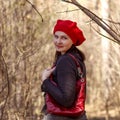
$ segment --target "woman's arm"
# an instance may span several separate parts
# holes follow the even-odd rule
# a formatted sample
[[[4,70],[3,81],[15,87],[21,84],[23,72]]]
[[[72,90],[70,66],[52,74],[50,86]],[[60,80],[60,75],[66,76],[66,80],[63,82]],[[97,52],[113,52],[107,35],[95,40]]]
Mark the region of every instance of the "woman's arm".
[[[73,103],[75,99],[76,87],[76,82],[77,72],[77,68],[75,63],[72,58],[66,55],[63,55],[58,62],[56,66],[56,70],[57,78],[56,76],[57,86],[53,84],[50,80],[51,79],[46,79],[43,83],[42,87],[43,91],[44,91],[50,94],[56,101],[58,103],[63,106],[68,107],[72,106]]]

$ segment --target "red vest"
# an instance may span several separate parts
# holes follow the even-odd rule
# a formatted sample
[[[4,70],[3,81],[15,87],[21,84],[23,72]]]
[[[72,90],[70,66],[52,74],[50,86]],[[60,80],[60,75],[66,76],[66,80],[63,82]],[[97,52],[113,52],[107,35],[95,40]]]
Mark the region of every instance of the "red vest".
[[[70,54],[68,55],[73,58],[73,59],[76,63],[80,77],[77,81],[76,84],[76,99],[72,107],[70,108],[66,108],[62,106],[61,106],[58,104],[56,102],[53,97],[48,94],[46,94],[45,99],[46,99],[47,111],[49,113],[58,115],[67,116],[78,116],[84,113],[85,109],[85,105],[86,93],[86,80],[84,76],[83,75],[83,71],[82,71],[80,66],[78,62],[74,56]],[[57,85],[56,83],[52,81],[54,85],[55,83],[56,87]]]

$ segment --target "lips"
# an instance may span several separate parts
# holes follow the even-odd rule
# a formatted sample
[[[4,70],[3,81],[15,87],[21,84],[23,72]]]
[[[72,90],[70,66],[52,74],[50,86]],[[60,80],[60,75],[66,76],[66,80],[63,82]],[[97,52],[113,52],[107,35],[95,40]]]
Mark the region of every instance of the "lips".
[[[63,46],[57,45],[55,46],[58,48],[63,48]]]

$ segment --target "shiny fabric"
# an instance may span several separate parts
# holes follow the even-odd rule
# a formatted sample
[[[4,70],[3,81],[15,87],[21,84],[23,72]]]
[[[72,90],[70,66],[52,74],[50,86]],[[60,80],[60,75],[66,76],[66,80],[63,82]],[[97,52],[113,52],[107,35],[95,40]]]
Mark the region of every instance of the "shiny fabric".
[[[48,113],[52,113],[57,115],[70,116],[78,116],[82,113],[84,112],[84,108],[86,95],[86,81],[84,77],[83,78],[83,73],[78,62],[75,57],[71,54],[68,55],[72,57],[71,58],[75,61],[79,72],[78,72],[80,77],[77,81],[76,88],[76,94],[77,96],[75,102],[72,107],[68,108],[61,106],[58,104],[56,102],[49,94],[46,94],[46,101],[47,109]],[[52,78],[51,81],[53,82]],[[54,83],[55,85],[55,82]],[[57,87],[57,84],[56,85]]]
[[[48,93],[55,98],[56,101],[62,106],[66,107],[70,107],[72,106],[75,99],[76,91],[76,80],[78,76],[78,72],[77,67],[74,60],[67,54],[65,54],[60,56],[56,63],[56,68],[54,72],[53,73],[54,82],[59,85],[59,87],[55,87],[57,86],[53,84],[49,78],[44,81],[41,87],[41,90],[46,93]],[[43,120],[87,120],[85,114],[82,118],[80,114],[78,117],[71,117],[65,116],[55,115],[48,113],[47,112],[46,105],[46,101],[44,107],[43,105],[42,113],[45,115]],[[81,56],[77,55],[79,54],[74,54],[74,55],[77,59],[82,68],[81,62],[83,62],[82,64],[85,66],[83,61],[81,60]],[[69,52],[67,53],[71,53],[73,52]],[[63,93],[62,91],[64,91],[64,95]],[[86,76],[86,71],[85,74]]]

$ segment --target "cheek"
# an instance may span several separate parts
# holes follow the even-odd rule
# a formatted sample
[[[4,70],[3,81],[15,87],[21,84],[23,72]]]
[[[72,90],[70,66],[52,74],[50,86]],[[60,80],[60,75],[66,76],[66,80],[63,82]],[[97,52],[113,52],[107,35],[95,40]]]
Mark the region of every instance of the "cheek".
[[[68,47],[68,49],[71,48],[72,44],[69,44]]]
[[[56,40],[54,38],[53,41],[54,45],[56,42]]]
[[[66,46],[71,47],[73,43],[72,42],[68,42],[66,45]]]

